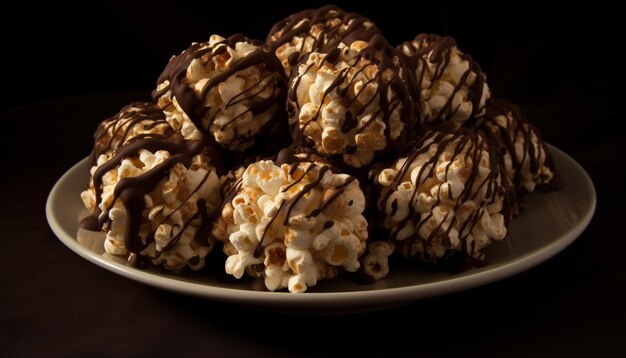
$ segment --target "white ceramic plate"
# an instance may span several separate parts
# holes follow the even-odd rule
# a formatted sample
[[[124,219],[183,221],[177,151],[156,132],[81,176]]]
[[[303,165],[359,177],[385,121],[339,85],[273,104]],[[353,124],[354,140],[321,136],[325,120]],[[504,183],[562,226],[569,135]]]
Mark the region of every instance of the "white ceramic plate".
[[[79,195],[89,182],[86,160],[82,160],[65,173],[54,186],[47,200],[46,212],[49,225],[61,241],[74,252],[95,264],[115,273],[139,282],[175,292],[266,309],[287,309],[300,312],[338,312],[368,310],[396,305],[423,298],[450,293],[482,285],[502,279],[526,270],[548,259],[562,250],[574,241],[588,225],[595,211],[596,197],[592,181],[582,167],[562,151],[550,146],[557,169],[561,176],[564,187],[559,191],[546,193],[535,193],[525,198],[525,209],[511,224],[508,237],[501,242],[495,242],[486,251],[487,263],[485,267],[454,275],[444,272],[425,272],[410,268],[394,269],[388,277],[371,285],[360,285],[345,277],[321,282],[304,294],[292,294],[285,292],[266,292],[252,290],[250,283],[225,283],[219,280],[220,274],[193,273],[183,276],[165,273],[155,270],[142,270],[127,266],[124,262],[102,254],[101,247],[88,248],[77,241],[78,217],[83,208]]]

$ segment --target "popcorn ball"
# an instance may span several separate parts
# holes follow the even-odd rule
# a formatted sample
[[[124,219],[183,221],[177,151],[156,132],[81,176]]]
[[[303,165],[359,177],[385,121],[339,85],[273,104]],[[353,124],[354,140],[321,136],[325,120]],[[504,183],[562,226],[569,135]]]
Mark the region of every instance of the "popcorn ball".
[[[475,132],[450,122],[447,122],[427,132],[418,139],[408,154],[394,161],[392,165],[381,170],[375,177],[375,183],[381,192],[377,204],[383,227],[389,230],[391,243],[396,244],[396,251],[407,257],[418,257],[425,261],[435,262],[454,253],[460,253],[464,256],[482,260],[485,255],[480,251],[494,240],[503,240],[511,214],[510,201],[510,185],[497,157],[488,145],[486,139]]]
[[[456,41],[451,37],[447,36],[443,37],[433,34],[420,34],[412,41],[407,41],[398,47],[404,56],[405,61],[415,77],[415,98],[417,106],[417,115],[420,125],[430,124],[446,120],[462,124],[473,116],[482,116],[485,112],[486,101],[490,98],[490,91],[486,81],[486,77],[477,62],[473,61],[469,55],[463,53],[457,48]]]
[[[197,140],[204,139],[232,151],[241,151],[250,147],[262,136],[284,125],[281,120],[284,103],[285,79],[280,62],[260,41],[252,41],[241,35],[235,35],[226,39],[217,35],[212,35],[207,43],[194,43],[179,55],[172,58],[157,82],[157,88],[153,93],[153,99],[165,113],[168,122],[188,140]]]
[[[487,108],[487,113],[479,127],[483,134],[492,140],[500,149],[502,161],[508,177],[519,193],[532,192],[537,188],[546,187],[552,180],[554,176],[554,169],[549,155],[538,131],[521,113],[519,106],[504,100],[494,100]]]
[[[130,141],[109,155],[101,154],[91,172],[90,188],[82,193],[81,197],[93,220],[105,234],[104,249],[108,254],[126,256],[131,264],[142,267],[148,265],[162,266],[168,270],[177,271],[186,267],[196,270],[204,266],[204,259],[213,247],[213,240],[209,238],[211,222],[210,218],[220,202],[219,193],[219,182],[212,155],[201,141],[174,141],[170,139],[147,137]]]
[[[228,258],[225,265],[226,272],[239,279],[246,273],[250,276],[263,279],[266,287],[270,291],[285,288],[294,293],[303,292],[320,280],[334,278],[340,269],[355,272],[360,266],[358,259],[364,251],[368,234],[368,224],[362,214],[365,206],[365,198],[355,177],[344,174],[335,174],[330,167],[318,162],[306,161],[296,161],[290,164],[264,160],[252,164],[234,176],[230,186],[230,194],[213,228],[213,235],[224,243],[224,251]]]
[[[322,155],[329,157],[335,157],[352,167],[359,168],[369,164],[374,160],[377,153],[387,153],[401,147],[405,143],[412,120],[413,106],[408,90],[408,72],[396,52],[381,35],[375,35],[368,41],[356,40],[350,43],[343,42],[327,53],[312,52],[301,62],[289,83],[287,104],[291,131],[294,141],[304,147],[312,148]]]
[[[328,48],[335,47],[344,37],[349,36],[358,31],[365,41],[375,34],[379,33],[373,22],[362,16],[354,13],[349,13],[333,5],[329,5],[318,9],[307,10],[291,15],[273,26],[265,42],[272,48],[284,67],[285,73],[290,76],[293,67],[310,52],[324,52]]]

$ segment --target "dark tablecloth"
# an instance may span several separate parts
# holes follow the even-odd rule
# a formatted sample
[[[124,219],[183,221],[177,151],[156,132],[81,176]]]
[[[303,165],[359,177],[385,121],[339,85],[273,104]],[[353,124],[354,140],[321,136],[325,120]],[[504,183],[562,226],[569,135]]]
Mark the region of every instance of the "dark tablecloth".
[[[89,153],[93,131],[100,120],[111,115],[129,101],[147,97],[147,92],[81,96],[62,100],[31,104],[2,113],[2,168],[0,178],[0,356],[256,356],[358,356],[397,355],[401,353],[416,356],[626,356],[626,277],[624,223],[624,156],[626,152],[626,136],[617,130],[607,132],[605,124],[623,120],[624,112],[595,110],[603,103],[578,103],[573,107],[554,102],[523,106],[526,115],[536,122],[546,140],[570,154],[591,174],[598,194],[598,205],[595,217],[580,238],[554,258],[525,272],[493,284],[445,296],[422,300],[384,311],[336,317],[282,315],[255,311],[238,306],[174,294],[134,282],[93,265],[67,249],[55,236],[47,224],[44,211],[46,197],[55,182],[69,167]]]

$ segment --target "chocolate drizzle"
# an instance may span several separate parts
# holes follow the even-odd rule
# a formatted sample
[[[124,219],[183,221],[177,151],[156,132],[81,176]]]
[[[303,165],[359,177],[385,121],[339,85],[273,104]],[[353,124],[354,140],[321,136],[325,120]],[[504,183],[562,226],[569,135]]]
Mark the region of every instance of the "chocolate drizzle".
[[[271,51],[259,41],[250,40],[239,33],[212,45],[208,43],[194,43],[179,55],[172,58],[157,81],[157,85],[167,82],[168,84],[159,90],[153,91],[152,96],[156,102],[171,90],[172,97],[176,99],[180,107],[202,134],[207,142],[216,143],[210,129],[216,118],[222,111],[230,107],[243,102],[248,106],[248,110],[238,114],[216,130],[221,131],[234,124],[237,119],[249,112],[253,115],[258,115],[271,110],[275,111],[271,119],[263,125],[260,132],[269,132],[280,117],[280,107],[285,94],[285,84],[286,80],[283,74],[281,64]],[[244,57],[232,63],[224,70],[207,79],[201,91],[197,92],[187,78],[187,71],[193,60],[202,60],[205,66],[216,57],[228,56],[227,48],[235,49],[238,42],[246,42],[258,47]],[[217,86],[238,73],[250,67],[258,67],[262,75],[259,79],[248,88],[235,96],[226,103],[219,107],[214,107],[207,105],[207,98]],[[243,148],[246,144],[254,141],[253,133],[238,134],[236,130],[229,148]],[[272,88],[272,94],[265,99],[258,95],[268,88]]]
[[[421,136],[412,144],[406,160],[399,170],[389,188],[382,191],[378,206],[382,216],[392,194],[401,183],[410,175],[409,170],[413,162],[421,155],[428,154],[432,146],[436,148],[419,170],[413,182],[413,191],[409,200],[410,214],[391,228],[390,239],[398,245],[401,252],[416,242],[423,247],[424,261],[429,259],[426,247],[439,243],[448,249],[452,248],[449,236],[450,230],[457,226],[462,247],[462,254],[476,254],[473,246],[467,247],[467,238],[485,213],[485,207],[493,203],[500,197],[504,199],[502,212],[507,226],[511,215],[511,193],[510,186],[503,169],[491,147],[487,145],[485,138],[474,131],[457,125],[451,122],[444,123],[428,131]],[[447,220],[447,215],[437,227],[432,230],[428,237],[421,237],[418,230],[429,221],[433,215],[432,211],[425,215],[419,212],[415,206],[418,189],[430,178],[435,175],[435,170],[442,154],[451,150],[452,154],[444,175],[447,182],[449,167],[460,156],[465,163],[472,163],[463,191],[457,196],[452,210],[456,210],[466,201],[475,199],[483,186],[487,189],[485,195],[488,200],[481,201],[480,208],[461,223],[456,216],[452,218],[447,229],[443,229],[443,223]],[[489,173],[482,182],[478,182],[479,176],[479,164],[485,151],[489,151]],[[413,236],[404,240],[397,240],[397,235],[408,225],[415,225],[415,231]],[[393,216],[397,210],[397,202],[393,201],[390,204]],[[432,208],[441,204],[440,191]]]
[[[399,46],[398,49],[408,67],[415,76],[415,90],[413,94],[415,99],[416,111],[421,125],[440,122],[446,118],[451,117],[458,111],[458,107],[453,107],[452,102],[456,94],[466,85],[468,90],[468,98],[472,104],[472,117],[484,110],[480,103],[486,78],[477,62],[472,60],[471,56],[460,52],[456,50],[456,42],[453,37],[433,34],[420,34],[412,41],[408,41]],[[441,79],[450,63],[452,51],[456,51],[460,58],[469,63],[469,67],[456,85],[444,106],[435,117],[429,117],[421,107],[421,90],[429,65],[435,64],[435,70],[430,82]],[[468,85],[467,83],[472,73],[476,75],[472,84]]]
[[[375,35],[368,39],[367,45],[353,58],[349,59],[349,66],[338,71],[335,78],[322,94],[321,104],[332,93],[336,93],[338,98],[342,98],[345,114],[340,127],[343,133],[349,133],[360,134],[379,118],[385,123],[384,135],[388,146],[381,153],[393,153],[403,146],[408,138],[413,117],[413,106],[409,91],[411,84],[410,77],[406,75],[408,71],[396,52],[381,35]],[[318,119],[322,106],[318,110],[306,123],[300,125],[299,118],[301,108],[298,101],[298,90],[301,78],[314,68],[312,63],[300,74],[294,73],[290,81],[287,104],[291,133],[294,141],[304,147],[315,149],[316,144],[311,138],[304,134],[307,126]],[[368,66],[376,66],[376,75],[364,84],[351,100],[348,94],[358,75],[362,73]],[[391,138],[391,114],[400,107],[401,121],[405,124],[405,128],[398,138]],[[355,108],[355,101],[368,87],[370,83],[376,83],[376,92],[367,103]],[[336,47],[327,52],[320,67],[327,63],[335,66],[340,59],[342,48]],[[348,47],[354,42],[366,38],[364,31],[355,31],[341,41]],[[378,100],[378,110],[372,114],[369,120],[364,122],[360,121],[366,109],[370,107],[374,100]],[[352,140],[345,148],[345,154],[355,154],[359,149]],[[349,72],[350,67],[357,68],[353,75]],[[302,63],[307,63],[308,55]],[[388,98],[389,92],[393,93],[392,97]],[[343,154],[339,152],[335,157]]]

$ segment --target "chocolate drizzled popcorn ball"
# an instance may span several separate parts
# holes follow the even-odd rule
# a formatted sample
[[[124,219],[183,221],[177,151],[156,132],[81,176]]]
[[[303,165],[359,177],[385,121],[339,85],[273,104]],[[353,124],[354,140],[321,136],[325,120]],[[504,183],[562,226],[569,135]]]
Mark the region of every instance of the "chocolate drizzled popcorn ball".
[[[253,145],[257,135],[269,132],[272,127],[281,125],[281,110],[284,106],[285,78],[279,60],[259,41],[252,41],[241,35],[235,35],[226,39],[217,35],[212,35],[208,42],[193,44],[179,55],[172,58],[157,82],[157,88],[153,93],[154,100],[167,116],[167,121],[188,140],[198,140],[204,138],[230,150],[241,151]]]
[[[266,43],[275,50],[276,55],[282,63],[286,74],[290,75],[293,67],[310,52],[324,52],[329,48],[336,47],[343,38],[358,31],[368,38],[379,33],[373,22],[360,15],[346,12],[335,6],[329,5],[318,9],[308,10],[293,14],[273,26],[267,38]]]
[[[227,273],[241,279],[245,272],[254,277],[263,278],[266,288],[272,291],[282,288],[288,288],[290,292],[302,292],[321,280],[335,277],[341,268],[353,272],[359,268],[359,258],[364,251],[368,233],[366,220],[362,215],[365,205],[365,199],[357,180],[352,176],[334,173],[328,166],[318,162],[300,161],[289,164],[265,160],[249,165],[236,181],[231,182],[231,197],[226,203],[213,229],[214,236],[225,243],[224,251],[228,257],[225,267]]]
[[[430,124],[446,120],[462,124],[473,116],[482,116],[485,112],[486,102],[490,96],[490,91],[486,81],[486,77],[477,62],[473,61],[469,55],[463,53],[457,48],[456,41],[450,36],[443,37],[433,34],[420,34],[412,41],[408,41],[397,47],[404,56],[405,61],[415,77],[415,96],[417,107],[417,114],[420,125]]]
[[[484,135],[491,139],[500,149],[502,161],[507,174],[517,191],[521,194],[534,191],[538,188],[546,187],[552,180],[554,176],[554,169],[549,155],[538,131],[523,115],[518,106],[507,101],[498,99],[493,101],[487,108],[487,114],[479,127]]]
[[[393,48],[380,35],[376,35],[368,41],[356,40],[349,43],[341,43],[327,53],[312,52],[302,61],[290,80],[288,94],[288,111],[291,131],[295,142],[305,147],[312,148],[324,156],[338,157],[350,166],[357,168],[370,164],[378,152],[388,152],[403,145],[407,137],[408,129],[411,125],[413,106],[408,93],[408,72]]]
[[[145,137],[130,141],[109,155],[101,154],[91,172],[90,188],[80,195],[91,216],[85,220],[105,233],[104,249],[108,254],[126,256],[131,264],[139,266],[152,265],[162,266],[167,270],[177,271],[187,267],[196,270],[204,266],[204,259],[213,247],[213,240],[209,238],[210,224],[209,218],[219,204],[219,179],[211,155],[200,141],[178,141],[156,137]]]
[[[481,250],[493,240],[502,240],[507,232],[507,225],[511,216],[510,203],[510,185],[498,159],[490,149],[485,138],[472,131],[449,122],[427,132],[416,141],[410,152],[379,172],[374,181],[380,190],[380,197],[377,203],[383,227],[389,230],[391,242],[396,244],[396,250],[406,257],[417,256],[426,261],[433,261],[455,252],[478,259],[484,258]]]

